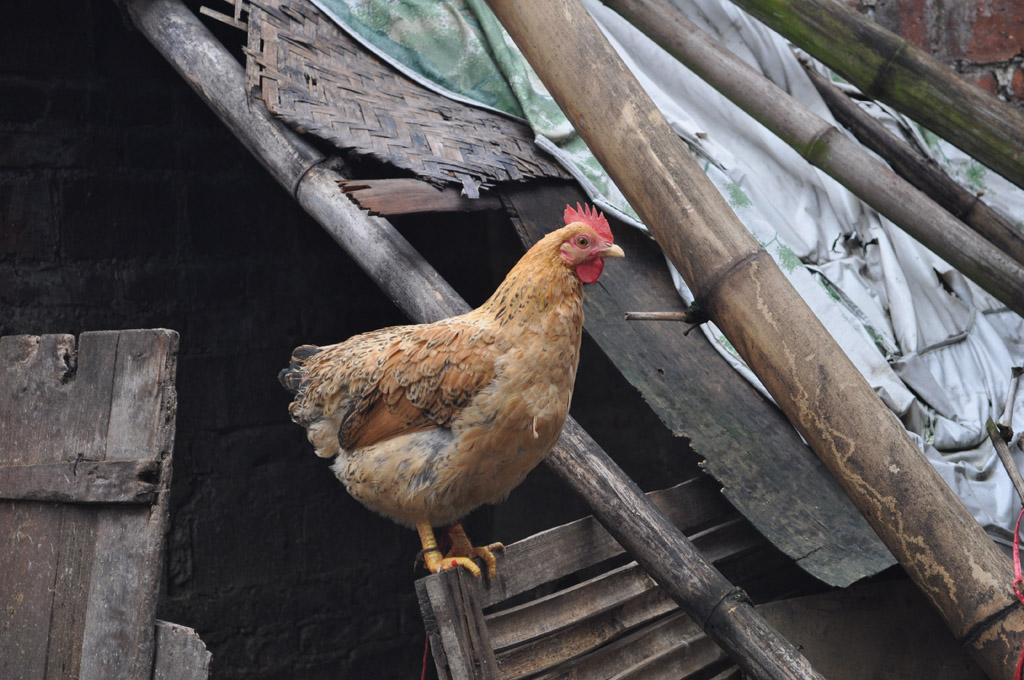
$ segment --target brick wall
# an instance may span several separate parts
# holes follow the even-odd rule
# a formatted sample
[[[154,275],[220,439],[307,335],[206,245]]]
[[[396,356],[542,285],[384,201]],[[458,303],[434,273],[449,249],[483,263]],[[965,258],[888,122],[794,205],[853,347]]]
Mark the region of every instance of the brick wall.
[[[0,24],[0,336],[166,326],[182,334],[178,373],[179,402],[166,585],[159,616],[197,629],[214,654],[214,679],[411,678],[419,672],[424,636],[413,590],[416,535],[366,511],[347,496],[286,415],[288,397],[275,380],[294,346],[307,342],[327,344],[364,330],[405,321],[401,314],[360,270],[257,164],[140,35],[128,29],[110,0],[63,3],[44,14],[36,3],[10,3]],[[682,443],[672,438],[594,348],[587,342],[573,412],[646,488],[661,487],[680,473]],[[501,214],[439,220],[408,219],[396,223],[470,302],[480,303],[518,255],[518,244]],[[477,512],[467,526],[486,540],[512,540],[585,512],[554,478],[541,468],[500,509]],[[240,41],[240,34],[217,28],[225,40]]]
[[[1024,107],[1024,3],[1019,0],[965,0],[954,2],[943,0],[846,0],[847,4],[872,17],[882,25],[917,45],[988,91],[995,93],[1019,107]]]

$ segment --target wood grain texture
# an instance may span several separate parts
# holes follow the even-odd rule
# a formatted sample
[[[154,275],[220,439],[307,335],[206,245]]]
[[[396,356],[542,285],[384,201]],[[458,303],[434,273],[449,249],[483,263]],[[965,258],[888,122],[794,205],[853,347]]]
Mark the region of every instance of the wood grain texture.
[[[624,549],[601,524],[596,518],[590,516],[537,534],[510,545],[504,555],[498,555],[499,567],[497,580],[486,583],[482,589],[481,600],[484,606],[490,606],[548,582],[561,575],[578,571],[623,553]],[[648,496],[654,505],[663,511],[673,524],[688,533],[694,528],[732,515],[734,510],[722,497],[713,481],[704,477],[684,482],[669,489],[651,492]]]
[[[423,213],[492,210],[501,208],[500,200],[493,194],[482,194],[479,198],[471,199],[464,195],[461,190],[452,187],[438,188],[424,181],[408,178],[361,180],[344,180],[339,182],[339,188],[351,199],[371,216],[388,216]]]
[[[438,664],[439,672],[443,669],[451,670],[451,680],[496,680],[500,677],[487,630],[480,615],[479,582],[464,569],[450,569],[427,579],[421,579],[416,585],[428,633],[433,642],[435,660],[444,659],[447,665]]]
[[[77,461],[31,465],[0,466],[0,499],[45,501],[71,503],[147,503],[152,500],[156,485],[150,480],[158,471],[158,462],[153,460],[113,461]]]
[[[17,471],[7,481],[32,479],[37,493],[51,500],[70,493],[80,500],[106,500],[120,496],[126,505],[73,505],[6,500],[0,501],[0,533],[11,538],[13,549],[0,553],[0,600],[11,603],[0,642],[0,676],[15,678],[64,678],[149,677],[152,662],[155,606],[158,597],[175,407],[173,380],[178,334],[160,330],[84,333],[77,344],[71,335],[0,337],[0,466]],[[84,477],[92,470],[114,484],[70,483],[58,478],[48,493],[37,484],[46,470],[76,477],[76,461]],[[150,503],[139,503],[138,493],[150,497]]]
[[[194,630],[180,625],[158,620],[156,624],[156,647],[152,680],[207,680],[212,656]]]

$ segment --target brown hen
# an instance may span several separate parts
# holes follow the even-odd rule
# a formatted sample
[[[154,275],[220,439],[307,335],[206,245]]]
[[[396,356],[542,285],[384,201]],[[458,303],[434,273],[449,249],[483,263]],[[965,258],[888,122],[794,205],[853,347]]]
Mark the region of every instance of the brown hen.
[[[566,225],[542,238],[520,260],[488,300],[472,312],[428,324],[392,327],[357,335],[341,343],[323,347],[305,345],[294,350],[290,366],[278,375],[282,384],[296,395],[289,409],[293,421],[305,427],[318,456],[337,459],[331,467],[351,495],[368,508],[419,531],[426,567],[433,572],[461,565],[479,577],[480,571],[472,558],[482,558],[492,579],[496,575],[495,544],[484,548],[473,547],[458,522],[480,504],[501,502],[547,454],[559,436],[569,409],[578,362],[583,320],[582,285],[598,280],[606,257],[623,257],[602,214],[581,207],[565,209]],[[438,550],[432,527],[447,526],[452,548],[444,557]]]

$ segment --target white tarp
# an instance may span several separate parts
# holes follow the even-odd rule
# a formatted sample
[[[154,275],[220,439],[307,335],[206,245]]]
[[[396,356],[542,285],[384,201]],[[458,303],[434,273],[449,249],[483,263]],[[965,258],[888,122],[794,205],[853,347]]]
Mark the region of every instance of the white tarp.
[[[929,460],[994,539],[1008,545],[1020,504],[984,430],[986,418],[997,419],[1003,410],[1012,366],[1024,364],[1024,321],[803,158],[616,14],[595,0],[583,0],[586,7],[677,132],[690,145],[702,167],[748,229],[767,250],[884,401],[902,420]],[[409,0],[382,4],[375,0],[313,0],[365,45],[437,91],[485,102],[489,106],[526,118],[538,133],[537,143],[563,162],[599,206],[643,228],[633,212],[556,108],[537,78],[481,0]],[[676,5],[692,22],[840,130],[786,41],[726,1],[714,0],[675,1]],[[1024,230],[1024,192],[938,138],[883,106],[868,104],[867,109],[894,131],[909,139],[972,191],[984,191],[984,200]],[[704,332],[721,353],[758,388],[764,390],[715,326],[706,323]],[[1024,426],[1024,398],[1020,398],[1014,415],[1018,427]],[[1019,438],[1010,444],[1019,465],[1024,464]],[[691,300],[686,284],[672,271],[682,297]],[[463,44],[463,58],[453,57],[453,44]]]

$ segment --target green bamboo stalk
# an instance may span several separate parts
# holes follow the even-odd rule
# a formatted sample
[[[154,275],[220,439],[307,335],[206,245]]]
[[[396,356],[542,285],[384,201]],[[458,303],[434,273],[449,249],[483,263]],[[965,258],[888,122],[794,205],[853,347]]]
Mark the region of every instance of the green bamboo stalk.
[[[1024,187],[1024,115],[1011,106],[963,79],[924,51],[835,0],[732,0],[736,4],[841,75],[871,98],[885,102],[956,146],[1018,186]]]

